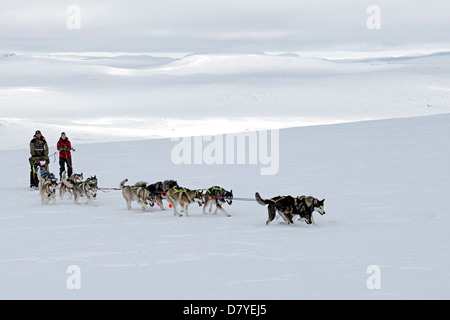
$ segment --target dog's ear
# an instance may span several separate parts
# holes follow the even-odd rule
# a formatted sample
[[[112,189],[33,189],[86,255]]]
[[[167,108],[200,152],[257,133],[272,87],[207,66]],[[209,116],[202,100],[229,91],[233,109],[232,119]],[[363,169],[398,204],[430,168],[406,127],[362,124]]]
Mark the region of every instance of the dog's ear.
[[[323,204],[325,200],[326,199],[324,199],[320,201],[322,202]]]

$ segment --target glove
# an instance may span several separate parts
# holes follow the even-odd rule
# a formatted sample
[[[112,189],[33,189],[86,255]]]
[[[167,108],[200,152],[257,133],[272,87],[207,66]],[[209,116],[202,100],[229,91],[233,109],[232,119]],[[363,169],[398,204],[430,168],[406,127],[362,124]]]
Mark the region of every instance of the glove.
[[[75,152],[75,149],[73,148],[70,149]]]

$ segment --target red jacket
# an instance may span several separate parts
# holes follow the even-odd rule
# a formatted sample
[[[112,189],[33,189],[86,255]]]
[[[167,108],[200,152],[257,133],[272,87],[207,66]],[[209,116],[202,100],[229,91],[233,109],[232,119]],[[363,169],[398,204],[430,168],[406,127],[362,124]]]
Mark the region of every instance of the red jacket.
[[[72,150],[71,144],[68,138],[64,139],[60,138],[57,144],[57,149],[58,149],[60,154],[60,158],[70,158],[71,156],[71,148]]]

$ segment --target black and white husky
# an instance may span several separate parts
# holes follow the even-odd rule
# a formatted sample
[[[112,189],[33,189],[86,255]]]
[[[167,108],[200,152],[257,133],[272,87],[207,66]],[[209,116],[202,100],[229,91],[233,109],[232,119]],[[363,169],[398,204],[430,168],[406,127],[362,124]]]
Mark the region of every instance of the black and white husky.
[[[155,202],[160,206],[161,210],[165,210],[162,200],[166,199],[166,195],[168,191],[172,188],[179,188],[177,181],[173,180],[167,180],[163,181],[159,181],[155,183],[151,184],[146,187],[147,190],[152,193],[155,197]]]
[[[90,177],[85,180],[86,181],[75,183],[69,182],[66,178],[65,171],[62,174],[62,183],[73,190],[74,198],[74,203],[79,205],[78,201],[82,196],[87,198],[86,204],[91,204],[91,206],[97,206],[93,201],[97,194],[98,188],[98,181],[95,175]]]
[[[311,216],[311,220],[313,224],[315,224],[312,213],[316,211],[321,215],[325,215],[324,204],[325,199],[320,200],[314,197],[310,196],[303,196],[305,195],[298,197],[295,199],[302,201],[305,207],[305,211],[310,212]],[[299,220],[301,219],[300,217]]]
[[[58,184],[57,185],[57,180],[54,176],[53,174],[48,174],[48,175],[44,177],[42,176],[40,168],[38,166],[37,172],[37,176],[39,181],[38,185],[41,197],[41,201],[42,205],[47,205],[51,200],[52,204],[56,204],[56,191]]]
[[[73,189],[68,187],[68,186],[63,183],[61,183],[60,188],[60,199],[63,199],[64,194],[67,193],[68,193],[70,198],[72,198],[73,194]],[[80,174],[74,173],[66,180],[72,184],[74,184],[82,182],[84,178],[83,177],[83,173]]]
[[[232,216],[221,206],[226,203],[230,205],[232,204],[233,194],[232,190],[228,191],[221,187],[217,186],[214,186],[208,189],[207,189],[204,195],[204,202],[205,204],[203,208],[203,213],[206,214],[206,210],[208,205],[210,206],[209,211],[211,214],[213,204],[215,204],[216,208],[213,214],[217,214],[218,210],[219,210],[229,217]]]
[[[268,219],[265,224],[268,225],[275,217],[277,212],[288,224],[293,224],[292,218],[296,215],[298,215],[300,219],[298,220],[304,220],[308,224],[312,224],[312,212],[306,207],[304,199],[296,198],[289,195],[287,196],[278,196],[268,199],[262,199],[257,191],[255,197],[258,203],[264,206],[268,204]]]

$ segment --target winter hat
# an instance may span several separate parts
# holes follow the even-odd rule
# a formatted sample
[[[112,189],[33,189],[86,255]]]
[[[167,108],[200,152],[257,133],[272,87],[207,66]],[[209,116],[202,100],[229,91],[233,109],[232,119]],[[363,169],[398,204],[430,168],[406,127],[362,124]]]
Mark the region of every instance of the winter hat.
[[[40,134],[41,134],[41,131],[39,130],[38,129],[35,133],[35,135]]]
[[[65,131],[64,133],[63,131],[61,134],[62,137],[62,135],[66,135]]]

